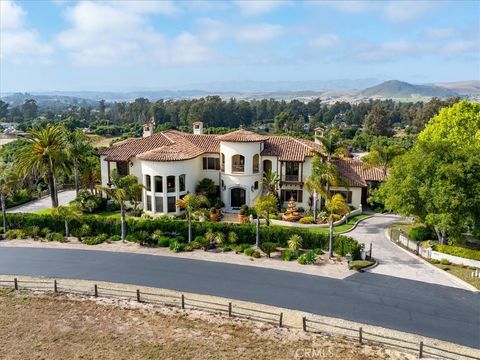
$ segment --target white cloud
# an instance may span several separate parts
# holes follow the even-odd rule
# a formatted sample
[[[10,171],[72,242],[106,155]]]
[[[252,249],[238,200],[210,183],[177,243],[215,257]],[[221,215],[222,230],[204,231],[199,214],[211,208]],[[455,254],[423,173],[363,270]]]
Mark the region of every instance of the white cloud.
[[[430,11],[437,6],[433,1],[391,1],[386,3],[383,11],[386,18],[391,21],[399,23],[411,21],[417,19],[421,17]]]
[[[369,43],[357,44],[354,50],[353,56],[356,60],[368,62],[377,61],[381,62],[382,61],[392,60],[401,56],[409,56],[413,55],[419,51],[417,45],[405,40],[397,40],[395,41],[389,41],[378,44]]]
[[[324,34],[317,37],[310,41],[309,44],[310,46],[318,48],[325,48],[330,47],[336,45],[340,43],[340,39],[337,34],[330,33],[328,34]]]
[[[427,38],[431,40],[443,40],[451,38],[455,33],[455,29],[448,27],[444,28],[429,28],[425,30],[424,35]]]
[[[16,62],[30,61],[33,57],[34,61],[44,62],[48,61],[48,55],[52,53],[53,48],[41,40],[39,34],[35,31],[26,27],[25,22],[27,14],[23,8],[19,5],[10,0],[0,1],[0,58]]]
[[[263,42],[272,40],[279,36],[283,33],[283,27],[279,25],[271,24],[255,24],[245,26],[237,30],[235,34],[236,39],[242,42],[252,42],[250,43],[259,42]]]
[[[365,1],[358,0],[358,1],[352,0],[354,1],[336,1],[316,2],[312,4],[320,4],[330,6],[340,11],[350,13],[362,13],[369,10],[373,8],[372,3]]]
[[[141,1],[137,2],[121,2],[117,3],[105,2],[101,3],[93,2],[80,2],[66,11],[66,17],[71,27],[57,36],[58,44],[68,50],[75,64],[83,66],[103,66],[115,64],[136,64],[153,63],[163,65],[177,65],[202,63],[213,60],[213,52],[205,45],[206,40],[187,32],[182,33],[177,36],[169,37],[162,33],[155,30],[149,23],[149,16],[155,14],[172,15],[180,11],[172,2],[158,2]]]
[[[247,16],[257,16],[265,14],[270,12],[282,6],[286,5],[290,3],[290,1],[272,0],[239,0],[234,2],[239,8],[242,15]]]

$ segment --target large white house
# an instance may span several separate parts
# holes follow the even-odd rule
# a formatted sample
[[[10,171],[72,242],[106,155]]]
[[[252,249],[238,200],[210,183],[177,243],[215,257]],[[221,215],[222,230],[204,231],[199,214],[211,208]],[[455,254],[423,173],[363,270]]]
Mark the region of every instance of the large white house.
[[[222,135],[211,135],[203,134],[203,122],[194,122],[193,134],[185,133],[175,130],[154,133],[152,124],[144,125],[144,138],[134,138],[126,140],[100,152],[102,185],[109,186],[111,173],[114,168],[121,175],[135,175],[145,187],[142,202],[143,210],[151,214],[177,214],[181,211],[175,206],[177,200],[189,192],[194,193],[197,185],[204,177],[213,180],[218,187],[219,197],[225,204],[225,211],[237,211],[244,203],[251,207],[262,194],[261,181],[263,174],[269,170],[275,171],[280,178],[278,194],[282,202],[286,203],[292,196],[297,202],[297,206],[307,209],[312,206],[312,195],[305,189],[304,182],[311,174],[313,156],[318,152],[322,153],[322,146],[314,142],[289,136],[265,136],[241,129]],[[341,192],[349,204],[357,208],[361,207],[366,198],[370,185],[383,179],[382,171],[376,168],[365,168],[360,160],[343,160],[337,162],[340,174],[345,183],[345,187],[332,188],[332,192]]]

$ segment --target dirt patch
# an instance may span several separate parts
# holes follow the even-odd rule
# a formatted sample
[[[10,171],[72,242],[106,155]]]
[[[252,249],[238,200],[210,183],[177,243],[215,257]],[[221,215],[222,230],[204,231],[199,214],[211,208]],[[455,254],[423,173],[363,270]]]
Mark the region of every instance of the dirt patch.
[[[276,328],[270,325],[195,312],[183,312],[177,309],[157,308],[124,300],[95,299],[77,296],[53,295],[30,292],[0,292],[0,342],[2,346],[0,357],[11,359],[40,358],[57,359],[89,359],[93,358],[112,359],[274,359],[322,358],[335,359],[407,359],[415,357],[379,347],[366,345],[362,346],[353,341],[338,337],[303,333],[297,330]]]

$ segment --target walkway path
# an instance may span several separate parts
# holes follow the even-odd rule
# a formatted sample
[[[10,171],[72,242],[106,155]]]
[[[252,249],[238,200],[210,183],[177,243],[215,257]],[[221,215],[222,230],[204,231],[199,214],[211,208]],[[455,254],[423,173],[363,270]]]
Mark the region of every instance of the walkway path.
[[[373,257],[379,261],[379,265],[369,271],[370,273],[402,278],[453,287],[468,289],[463,283],[440,271],[405,251],[390,241],[386,235],[386,229],[392,224],[402,219],[401,217],[393,215],[374,215],[376,216],[361,221],[355,229],[346,234],[365,244],[367,251],[371,242],[373,246]]]
[[[1,247],[0,252],[0,274],[13,275],[41,276],[127,283],[223,297],[294,309],[327,316],[409,332],[473,347],[480,347],[480,311],[478,294],[470,291],[379,274],[367,273],[357,273],[343,280],[297,273],[237,265],[150,255],[77,250]]]
[[[35,212],[48,209],[52,207],[51,200],[50,196],[48,196],[40,199],[29,202],[15,207],[7,210],[9,212]],[[65,190],[67,191],[62,191],[58,193],[59,205],[68,205],[69,202],[75,199],[75,190]]]

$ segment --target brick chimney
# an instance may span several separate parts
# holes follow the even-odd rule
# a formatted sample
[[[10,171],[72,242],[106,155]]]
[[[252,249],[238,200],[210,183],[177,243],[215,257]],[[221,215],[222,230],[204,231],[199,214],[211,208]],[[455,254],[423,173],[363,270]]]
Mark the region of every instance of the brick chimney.
[[[199,121],[197,121],[193,123],[193,133],[196,135],[202,135],[203,133],[203,122]]]

